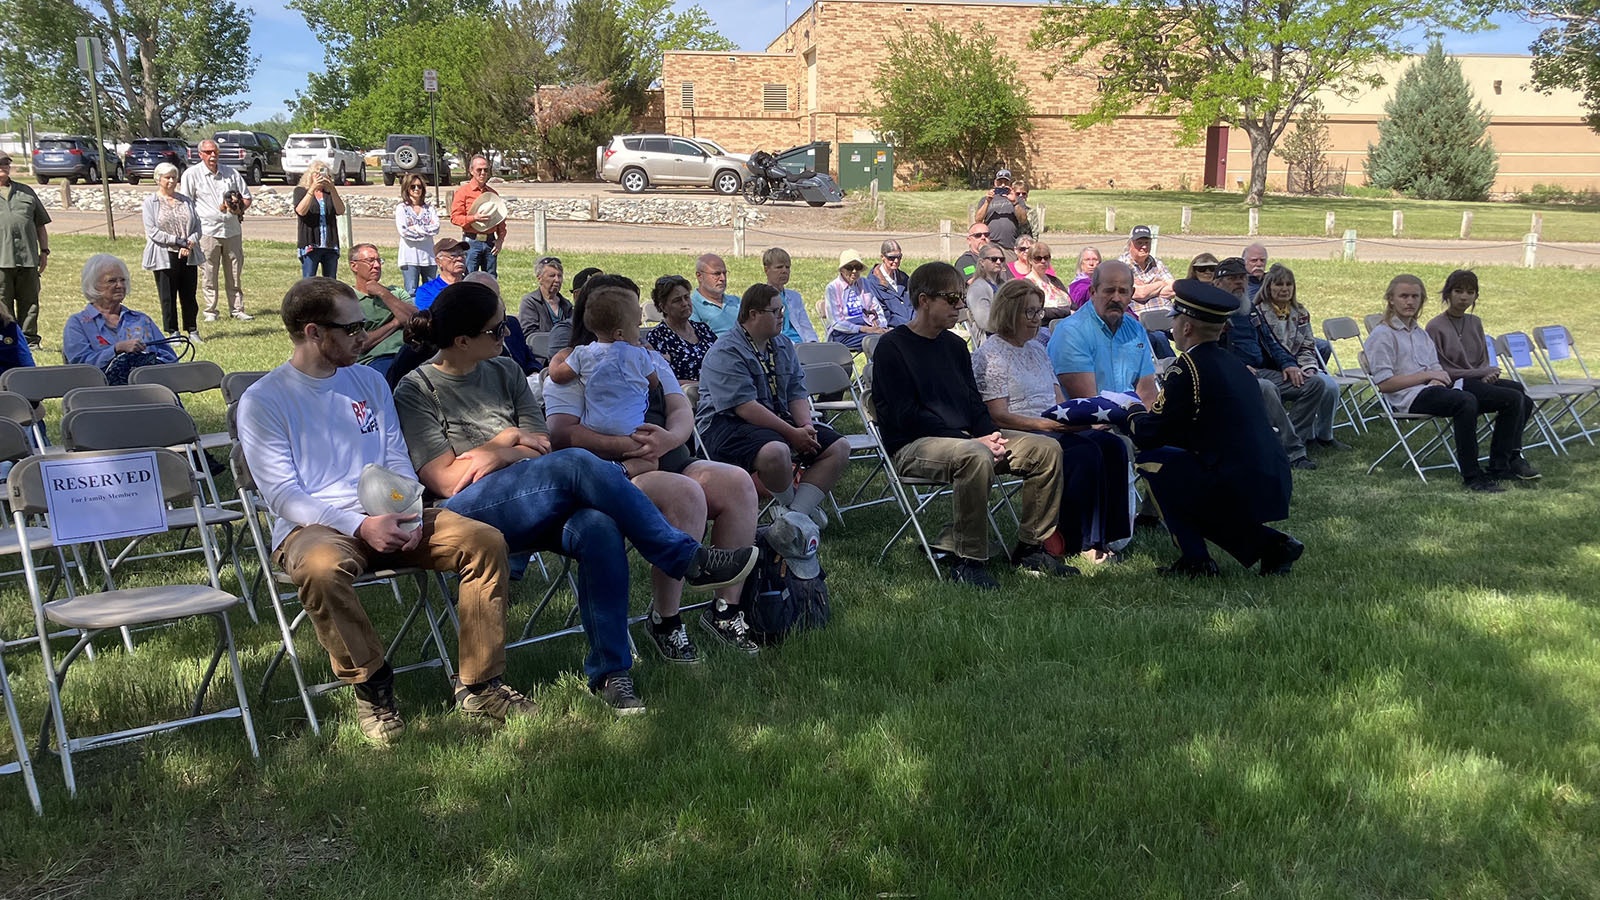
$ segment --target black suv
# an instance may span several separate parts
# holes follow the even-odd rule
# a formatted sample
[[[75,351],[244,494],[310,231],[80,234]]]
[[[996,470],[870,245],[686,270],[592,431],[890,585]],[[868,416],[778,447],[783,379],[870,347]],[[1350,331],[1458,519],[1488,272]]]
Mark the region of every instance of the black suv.
[[[123,158],[123,170],[128,184],[137,185],[143,177],[154,177],[154,171],[161,163],[170,163],[178,168],[180,173],[189,165],[187,141],[177,138],[153,137],[133,139]]]
[[[282,144],[268,133],[249,131],[222,131],[214,134],[213,139],[219,146],[218,160],[240,172],[247,185],[261,185],[266,178],[277,178],[287,185],[291,182],[284,169]]]
[[[432,184],[437,159],[439,184],[451,185],[451,172],[446,149],[435,142],[431,144],[428,136],[391,134],[387,137],[385,154],[382,165],[384,183],[391,187],[400,178],[413,173],[422,175],[427,183]]]
[[[100,147],[92,137],[73,135],[44,135],[37,140],[31,156],[32,170],[39,184],[48,184],[52,177],[64,177],[71,185],[83,180],[98,184],[103,172],[112,182],[119,181],[121,166],[114,149]]]

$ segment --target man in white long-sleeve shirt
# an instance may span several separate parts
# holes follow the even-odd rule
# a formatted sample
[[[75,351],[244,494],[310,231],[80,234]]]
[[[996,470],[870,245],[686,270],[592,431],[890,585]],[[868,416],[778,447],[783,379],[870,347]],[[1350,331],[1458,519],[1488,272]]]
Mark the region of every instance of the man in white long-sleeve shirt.
[[[274,516],[272,535],[276,560],[293,580],[337,677],[355,687],[360,730],[371,740],[384,744],[404,731],[394,692],[394,672],[384,657],[385,645],[370,623],[352,584],[368,569],[409,566],[459,573],[459,709],[467,715],[497,720],[534,711],[534,703],[504,683],[504,626],[508,591],[507,546],[498,529],[444,510],[426,509],[419,529],[414,515],[363,513],[357,492],[361,469],[370,462],[415,479],[388,386],[371,367],[357,365],[366,321],[353,289],[335,279],[312,277],[297,282],[283,299],[282,317],[294,343],[291,358],[253,385],[241,400],[238,420],[241,445],[256,481]]]

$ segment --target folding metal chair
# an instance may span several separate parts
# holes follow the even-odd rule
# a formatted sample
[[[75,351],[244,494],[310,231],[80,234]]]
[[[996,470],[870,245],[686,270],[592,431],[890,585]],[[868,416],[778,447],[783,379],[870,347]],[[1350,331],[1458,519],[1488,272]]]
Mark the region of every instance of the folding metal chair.
[[[1530,422],[1537,430],[1541,437],[1538,441],[1521,445],[1524,451],[1545,447],[1555,455],[1570,454],[1558,436],[1544,408],[1549,398],[1555,397],[1547,385],[1533,385],[1538,389],[1528,395],[1533,404],[1533,411]],[[1485,334],[1488,365],[1499,367],[1500,361],[1495,336]],[[1478,431],[1479,446],[1484,446],[1492,436],[1493,422],[1485,415]],[[1513,372],[1506,380],[1521,385],[1526,393],[1530,386],[1519,379]]]
[[[1425,470],[1457,467],[1454,451],[1450,441],[1452,433],[1444,427],[1444,420],[1436,416],[1418,413],[1398,413],[1393,411],[1371,377],[1366,355],[1364,351],[1358,355],[1359,364],[1370,389],[1378,399],[1374,406],[1392,429],[1398,440],[1370,465],[1367,474],[1372,474],[1387,458],[1398,450],[1404,450],[1412,468],[1426,484]],[[1451,461],[1447,464],[1423,465],[1423,461],[1442,447]],[[1411,442],[1418,432],[1429,427],[1433,428],[1433,436],[1419,448],[1413,449]]]
[[[1557,324],[1537,327],[1533,331],[1533,336],[1540,351],[1539,358],[1547,376],[1553,384],[1566,385],[1578,385],[1590,388],[1591,394],[1586,398],[1589,402],[1578,410],[1580,420],[1600,405],[1600,380],[1593,377],[1578,350],[1577,344],[1571,332],[1566,326]],[[1568,374],[1563,376],[1558,367],[1559,362],[1567,364]],[[1571,374],[1570,369],[1574,363],[1582,375]]]
[[[1369,393],[1370,384],[1362,370],[1345,366],[1339,358],[1337,350],[1340,341],[1352,340],[1360,347],[1359,325],[1353,317],[1336,317],[1323,320],[1321,325],[1324,338],[1329,343],[1328,372],[1338,386],[1338,404],[1345,421],[1336,423],[1334,427],[1351,427],[1360,434],[1368,431],[1366,423],[1377,417],[1367,415],[1363,410],[1378,400]]]
[[[106,385],[104,374],[94,366],[78,364],[46,367],[17,367],[0,374],[0,390],[11,391],[25,396],[36,409],[34,429],[35,446],[42,447],[48,443],[42,405],[46,400],[59,399],[75,388]]]
[[[31,804],[36,814],[42,815],[42,805],[27,739],[19,715],[4,658],[4,652],[35,645],[36,635],[18,639],[0,639],[0,693],[17,758],[13,762],[0,764],[0,775],[21,774]],[[0,418],[0,459],[13,463],[29,456],[32,450],[30,437],[22,424]],[[26,526],[33,550],[50,549],[56,554],[58,572],[65,569],[65,560],[51,539],[48,528]],[[21,553],[21,545],[17,539],[17,532],[13,528],[6,530],[0,541],[0,554]],[[31,405],[18,395],[8,393],[4,395],[19,400],[27,410],[31,424]]]
[[[52,726],[68,791],[77,795],[72,754],[100,747],[124,743],[190,724],[229,718],[241,719],[252,757],[259,758],[258,744],[227,612],[243,601],[221,590],[215,549],[199,512],[204,505],[196,477],[184,456],[166,449],[150,449],[158,474],[160,493],[149,502],[168,505],[172,514],[181,514],[176,504],[186,503],[201,541],[208,579],[206,584],[162,584],[74,595],[62,599],[47,602],[41,596],[27,518],[51,513],[42,467],[54,462],[79,462],[126,457],[123,451],[80,453],[28,457],[17,464],[8,479],[7,490],[13,517],[13,531],[19,546],[46,676],[49,705],[40,745],[41,752],[48,751]],[[78,738],[69,735],[60,692],[70,670],[96,636],[108,630],[148,626],[195,618],[212,618],[218,626],[218,639],[187,717]],[[213,712],[202,712],[206,695],[222,658],[226,655],[237,696],[237,705]],[[72,647],[57,660],[49,630],[50,623],[82,632]]]
[[[876,496],[863,500],[863,496],[881,474],[886,478],[885,454],[876,436],[864,427],[859,431],[849,430],[841,416],[837,415],[827,422],[846,441],[852,462],[870,462],[873,466],[845,504],[841,504],[833,492],[829,492],[828,499],[833,508],[835,520],[844,525],[844,513],[896,501],[886,482]],[[818,362],[804,365],[806,387],[814,395],[845,394],[845,399],[835,404],[814,400],[812,406],[853,411],[861,424],[867,420],[861,393],[846,367],[834,362]],[[839,346],[849,356],[848,347]]]
[[[238,403],[247,389],[266,375],[267,371],[237,371],[224,374],[220,386],[226,405],[231,408]],[[237,439],[230,433],[230,438]]]
[[[1147,332],[1167,332],[1171,330],[1174,319],[1173,311],[1166,307],[1150,307],[1139,313],[1138,320]]]
[[[298,591],[291,578],[274,564],[266,523],[272,516],[252,476],[241,445],[233,444],[230,461],[244,511],[247,530],[256,549],[261,571],[268,575],[262,580],[279,627],[280,644],[260,681],[261,698],[278,703],[292,698],[271,698],[269,688],[280,665],[287,659],[297,687],[297,692],[314,734],[320,734],[320,725],[312,698],[345,686],[338,680],[309,685],[295,643],[296,633],[309,617],[303,607],[291,615],[288,607],[298,603]],[[394,666],[396,674],[424,668],[441,668],[447,683],[454,683],[455,674],[439,624],[452,614],[449,595],[441,574],[432,580],[440,585],[445,610],[437,610],[432,601],[429,574],[414,567],[375,569],[362,574],[355,582],[357,589],[386,584],[399,608],[408,610],[386,651],[386,658],[392,662],[419,616],[425,621],[430,635],[424,642],[424,657],[416,663]],[[408,608],[400,590],[399,580],[410,577],[416,583],[416,599]],[[429,644],[433,655],[426,655]]]
[[[136,368],[129,374],[129,385],[141,385],[152,384],[165,386],[178,396],[180,405],[184,394],[202,394],[214,390],[220,393],[225,372],[214,362],[202,360]],[[231,441],[226,431],[200,434],[200,445],[203,450],[207,450],[227,447]]]
[[[1375,313],[1367,314],[1362,320],[1368,334],[1370,335],[1377,325],[1381,323],[1383,318],[1383,314]]]
[[[1594,395],[1594,389],[1585,385],[1573,383],[1531,383],[1525,376],[1523,370],[1530,369],[1548,377],[1538,357],[1532,339],[1524,332],[1508,332],[1494,337],[1494,345],[1501,368],[1512,378],[1522,384],[1530,399],[1534,401],[1536,413],[1544,418],[1544,426],[1562,445],[1581,438],[1594,445],[1593,432],[1584,424],[1580,409],[1583,400]],[[1560,435],[1560,424],[1563,419],[1570,419],[1574,430],[1572,434]],[[1555,409],[1554,416],[1546,411],[1546,406]]]

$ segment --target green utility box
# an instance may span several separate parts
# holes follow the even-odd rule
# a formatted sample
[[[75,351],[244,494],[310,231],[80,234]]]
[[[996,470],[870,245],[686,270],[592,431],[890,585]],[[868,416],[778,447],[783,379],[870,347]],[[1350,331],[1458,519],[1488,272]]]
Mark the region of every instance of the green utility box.
[[[840,143],[839,148],[838,168],[840,189],[847,192],[854,190],[869,191],[872,183],[876,182],[880,192],[893,190],[894,158],[892,146],[881,143]]]

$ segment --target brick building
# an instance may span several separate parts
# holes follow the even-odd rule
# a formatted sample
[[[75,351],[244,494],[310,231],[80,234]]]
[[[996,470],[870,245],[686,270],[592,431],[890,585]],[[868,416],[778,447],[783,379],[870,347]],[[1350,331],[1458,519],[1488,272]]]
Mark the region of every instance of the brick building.
[[[1032,130],[1017,158],[1005,160],[1033,188],[1166,188],[1235,187],[1248,173],[1248,137],[1239,130],[1217,125],[1196,145],[1178,146],[1176,124],[1168,117],[1132,115],[1087,131],[1075,130],[1063,117],[1086,111],[1094,99],[1095,79],[1064,74],[1047,81],[1045,60],[1023,48],[1048,4],[998,3],[970,0],[814,0],[761,52],[670,51],[664,55],[662,121],[666,132],[707,137],[737,151],[776,150],[811,141],[854,142],[877,140],[865,110],[872,98],[870,81],[889,54],[885,40],[900,33],[923,31],[930,23],[996,35],[997,51],[1011,57],[1034,110]],[[1525,90],[1530,65],[1527,56],[1462,57],[1468,76],[1493,119],[1490,133],[1502,155],[1496,190],[1526,189],[1536,183],[1557,183],[1572,189],[1600,186],[1600,138],[1583,123],[1578,96],[1565,91],[1547,97]],[[1337,166],[1349,163],[1351,184],[1362,184],[1361,162],[1392,86],[1386,86],[1352,101],[1327,98]],[[1268,185],[1281,188],[1286,172],[1276,157]],[[909,173],[903,164],[897,174],[903,180]]]

